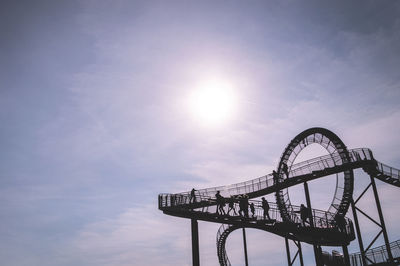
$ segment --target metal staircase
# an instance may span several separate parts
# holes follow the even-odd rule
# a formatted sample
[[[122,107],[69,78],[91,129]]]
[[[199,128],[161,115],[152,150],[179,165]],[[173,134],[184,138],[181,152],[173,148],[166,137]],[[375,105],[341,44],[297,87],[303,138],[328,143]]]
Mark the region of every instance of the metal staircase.
[[[361,168],[369,174],[389,184],[400,187],[400,170],[385,165],[375,160],[370,150],[365,148],[349,150],[345,160],[341,154],[335,153],[311,159],[297,164],[293,164],[286,178],[277,177],[270,174],[244,182],[225,186],[196,190],[194,198],[190,192],[172,194],[160,194],[158,198],[160,210],[169,215],[219,223],[223,224],[217,235],[217,241],[218,255],[221,265],[230,265],[225,248],[226,239],[231,232],[241,227],[255,228],[270,232],[292,240],[304,242],[315,245],[334,246],[341,246],[346,245],[355,238],[352,220],[346,219],[346,227],[340,230],[334,221],[337,215],[343,215],[347,211],[347,207],[352,197],[352,181],[345,180],[343,188],[337,185],[336,189],[343,192],[340,197],[335,195],[329,211],[312,210],[313,226],[301,226],[298,206],[291,205],[286,196],[284,189],[299,184],[325,176],[355,169]],[[245,217],[233,214],[227,215],[216,214],[216,192],[220,191],[221,195],[228,201],[233,199],[235,212],[238,213],[238,196],[247,195],[250,199],[283,190],[281,194],[277,193],[277,203],[269,203],[271,220],[263,220],[261,201],[249,200],[255,207],[255,217]]]

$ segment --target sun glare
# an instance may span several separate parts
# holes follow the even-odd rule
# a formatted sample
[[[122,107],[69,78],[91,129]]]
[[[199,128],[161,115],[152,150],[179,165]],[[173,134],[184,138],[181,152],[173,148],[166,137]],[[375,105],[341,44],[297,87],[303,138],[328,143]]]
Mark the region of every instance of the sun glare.
[[[225,82],[217,81],[213,81],[202,84],[195,89],[190,97],[189,106],[195,118],[202,123],[209,125],[214,125],[219,124],[225,122],[233,117],[233,113],[236,99],[232,86]]]

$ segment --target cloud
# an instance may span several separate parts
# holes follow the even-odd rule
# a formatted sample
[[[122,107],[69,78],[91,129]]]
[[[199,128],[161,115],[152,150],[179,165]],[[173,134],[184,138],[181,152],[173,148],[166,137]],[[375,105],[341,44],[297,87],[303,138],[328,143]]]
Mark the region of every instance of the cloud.
[[[186,248],[190,242],[190,224],[187,220],[177,219],[174,220],[174,225],[170,225],[171,218],[164,216],[151,205],[147,206],[136,206],[135,208],[129,209],[114,218],[103,219],[93,223],[88,224],[72,237],[70,246],[67,250],[72,259],[88,265],[158,265],[186,265],[188,261]]]

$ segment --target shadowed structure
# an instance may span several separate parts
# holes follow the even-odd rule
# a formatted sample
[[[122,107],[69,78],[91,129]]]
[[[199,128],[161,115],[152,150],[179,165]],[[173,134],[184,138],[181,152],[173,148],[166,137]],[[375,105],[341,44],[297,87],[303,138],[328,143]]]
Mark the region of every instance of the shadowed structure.
[[[305,130],[296,136],[285,149],[281,157],[277,171],[259,178],[227,186],[209,188],[174,194],[160,194],[158,198],[159,202],[159,207],[165,214],[192,219],[192,233],[193,265],[199,265],[198,236],[197,220],[213,222],[222,224],[217,234],[217,254],[221,265],[231,265],[225,249],[226,240],[230,233],[237,229],[243,228],[246,264],[247,266],[247,253],[244,228],[254,228],[270,232],[283,237],[286,245],[288,265],[293,265],[297,258],[303,266],[303,258],[301,248],[301,241],[313,245],[316,265],[368,265],[392,265],[398,261],[399,255],[393,256],[392,249],[398,249],[398,242],[389,243],[378,194],[374,180],[377,178],[391,185],[400,187],[400,171],[379,162],[374,158],[371,150],[363,148],[349,150],[336,134],[326,129],[317,127]],[[331,205],[327,211],[312,209],[307,182],[316,179],[344,172],[343,181],[337,176],[336,189]],[[358,220],[357,213],[362,213],[382,229],[365,249],[362,239],[361,230]],[[373,189],[375,201],[379,216],[379,221],[374,220],[357,206],[358,201],[370,187]],[[370,177],[371,182],[356,200],[353,200],[354,177],[353,170],[361,167]],[[325,148],[329,154],[294,164],[296,158],[304,148],[311,144],[318,144]],[[287,188],[303,183],[307,206],[295,206],[291,204]],[[334,262],[329,262],[330,257],[322,252],[322,246],[338,246],[343,248],[343,255],[335,257]],[[274,192],[276,196],[276,203],[270,202],[267,220],[261,201],[251,200]],[[347,248],[350,242],[354,240],[357,233],[360,250],[358,254],[349,254]],[[377,250],[370,248],[382,234],[385,244],[379,256],[375,256]],[[293,258],[290,256],[289,239],[295,243],[297,250]],[[345,216],[351,205],[356,232],[354,230],[353,221]],[[224,207],[227,202],[230,210],[225,214]],[[248,206],[252,206],[252,215],[248,214]]]

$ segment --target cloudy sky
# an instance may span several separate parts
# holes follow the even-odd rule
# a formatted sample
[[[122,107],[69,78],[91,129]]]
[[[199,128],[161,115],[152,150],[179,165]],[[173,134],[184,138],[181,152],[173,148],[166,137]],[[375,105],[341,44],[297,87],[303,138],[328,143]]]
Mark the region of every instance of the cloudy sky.
[[[0,10],[0,137],[2,151],[0,155],[0,256],[3,266],[62,265],[191,265],[190,220],[163,215],[157,208],[157,194],[163,192],[177,192],[243,181],[269,173],[274,169],[285,146],[299,132],[313,126],[326,127],[339,135],[349,148],[370,147],[377,158],[388,165],[400,167],[400,2],[396,1],[111,1],[50,1],[3,1]],[[284,240],[262,231],[248,230],[250,265],[285,265]],[[400,238],[398,190],[378,182],[391,242]],[[214,240],[219,225],[200,222],[201,265],[218,265]],[[227,248],[234,264],[244,265],[240,232],[236,232],[228,239]],[[368,176],[357,171],[356,193],[362,190]],[[318,187],[325,188],[323,179],[313,184],[312,198],[332,197],[318,194]],[[312,248],[304,245],[306,260],[312,264]],[[375,228],[365,222],[363,230],[367,239]],[[198,102],[205,90],[211,103]],[[357,251],[357,244],[351,244],[350,251]]]

